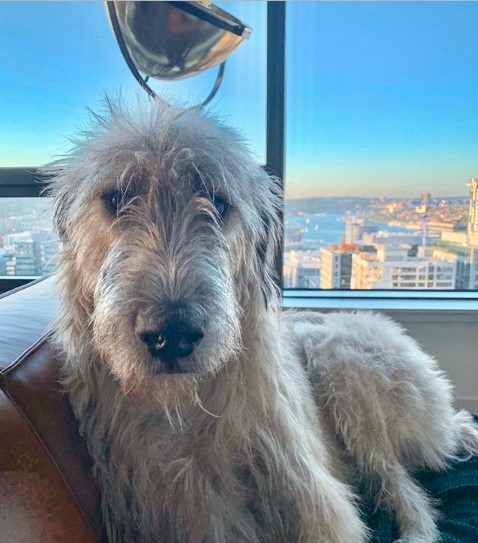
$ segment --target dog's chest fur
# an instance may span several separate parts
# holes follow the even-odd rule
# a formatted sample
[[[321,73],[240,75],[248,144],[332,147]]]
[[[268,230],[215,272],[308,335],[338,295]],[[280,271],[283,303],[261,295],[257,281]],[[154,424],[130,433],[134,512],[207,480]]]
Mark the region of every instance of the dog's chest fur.
[[[219,427],[225,422],[194,405],[179,415],[173,412],[169,418],[157,405],[140,404],[123,396],[105,368],[99,363],[88,379],[72,378],[68,384],[71,402],[79,420],[93,460],[95,475],[101,486],[105,522],[111,541],[125,543],[194,542],[201,543],[249,541],[254,542],[284,542],[297,540],[298,519],[294,501],[285,489],[276,483],[280,480],[268,473],[267,461],[253,441],[237,439],[232,432]],[[254,440],[254,430],[249,437]],[[230,439],[223,439],[226,433]]]

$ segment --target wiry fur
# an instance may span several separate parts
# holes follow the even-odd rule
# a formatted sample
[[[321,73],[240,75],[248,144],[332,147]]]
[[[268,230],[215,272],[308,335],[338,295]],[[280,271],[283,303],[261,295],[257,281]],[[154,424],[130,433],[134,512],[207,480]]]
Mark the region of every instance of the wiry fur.
[[[467,414],[452,412],[449,384],[430,359],[393,323],[372,315],[327,315],[291,313],[282,317],[271,274],[281,200],[274,180],[253,162],[237,134],[194,110],[185,114],[163,103],[139,106],[133,110],[109,103],[105,117],[96,116],[96,125],[79,140],[71,154],[50,169],[57,225],[65,243],[59,270],[62,306],[54,337],[64,354],[64,382],[94,463],[94,471],[102,489],[103,511],[111,543],[292,543],[364,543],[368,535],[358,513],[356,499],[344,479],[368,481],[371,494],[395,512],[403,530],[403,543],[431,543],[436,540],[432,508],[422,490],[412,480],[407,470],[423,465],[441,470],[462,446],[475,452],[478,435]],[[204,323],[205,336],[194,352],[179,362],[182,373],[165,374],[139,338],[137,331],[162,320],[171,307],[180,305]],[[126,194],[125,208],[117,218],[111,216],[103,197],[116,188]],[[212,205],[216,193],[232,205],[224,224]]]
[[[351,469],[348,476],[359,481],[376,503],[394,513],[402,532],[401,543],[430,543],[440,540],[435,524],[437,515],[431,500],[409,474],[420,467],[443,471],[451,460],[462,460],[478,453],[478,430],[470,414],[463,410],[457,411],[452,408],[452,387],[435,361],[421,350],[414,340],[407,336],[403,329],[386,317],[364,312],[358,313],[333,313],[325,315],[308,312],[288,312],[283,319],[290,331],[290,343],[294,345],[297,356],[304,360],[322,420],[329,433],[340,441],[344,461]]]

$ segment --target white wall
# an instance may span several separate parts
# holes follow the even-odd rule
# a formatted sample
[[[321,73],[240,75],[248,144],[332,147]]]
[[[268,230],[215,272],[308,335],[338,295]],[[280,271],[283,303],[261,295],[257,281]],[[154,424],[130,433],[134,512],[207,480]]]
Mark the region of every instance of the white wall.
[[[417,341],[426,352],[434,356],[455,386],[455,397],[457,406],[466,408],[478,414],[478,300],[467,299],[446,301],[429,299],[425,300],[409,300],[401,298],[399,293],[396,298],[384,300],[377,298],[361,299],[353,293],[343,296],[315,296],[303,291],[286,291],[283,301],[284,308],[310,309],[322,311],[337,310],[370,310],[385,313],[402,325]],[[443,309],[450,306],[454,309]]]
[[[419,343],[425,351],[435,356],[441,367],[445,370],[455,386],[455,396],[457,405],[478,413],[478,314],[466,312],[444,312],[436,314],[430,314],[387,311],[390,316],[402,324]]]

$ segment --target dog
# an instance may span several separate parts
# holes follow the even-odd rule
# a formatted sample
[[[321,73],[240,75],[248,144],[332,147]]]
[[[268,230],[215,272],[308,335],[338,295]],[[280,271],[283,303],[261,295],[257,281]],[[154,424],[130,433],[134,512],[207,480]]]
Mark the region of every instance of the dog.
[[[435,363],[396,324],[375,314],[282,313],[273,270],[282,197],[277,181],[254,162],[239,134],[210,115],[197,110],[182,111],[160,101],[131,106],[107,100],[107,114],[94,116],[93,127],[80,136],[70,154],[47,169],[54,203],[56,227],[64,243],[58,270],[61,306],[53,338],[62,355],[62,380],[93,462],[93,473],[101,488],[103,514],[110,543],[365,543],[370,535],[360,516],[360,504],[352,485],[364,481],[371,497],[396,515],[403,543],[432,543],[438,539],[431,502],[409,474],[417,466],[442,469],[461,452],[476,453],[478,434],[469,413],[453,411],[450,385]]]

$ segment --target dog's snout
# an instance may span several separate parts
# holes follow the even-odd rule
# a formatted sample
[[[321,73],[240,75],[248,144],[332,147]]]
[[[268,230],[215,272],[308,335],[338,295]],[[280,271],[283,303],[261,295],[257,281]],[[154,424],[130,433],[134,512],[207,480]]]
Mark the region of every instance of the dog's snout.
[[[189,356],[204,336],[203,329],[194,324],[175,318],[166,320],[162,326],[156,329],[147,331],[140,333],[141,340],[146,344],[151,355],[165,361],[171,361]]]

